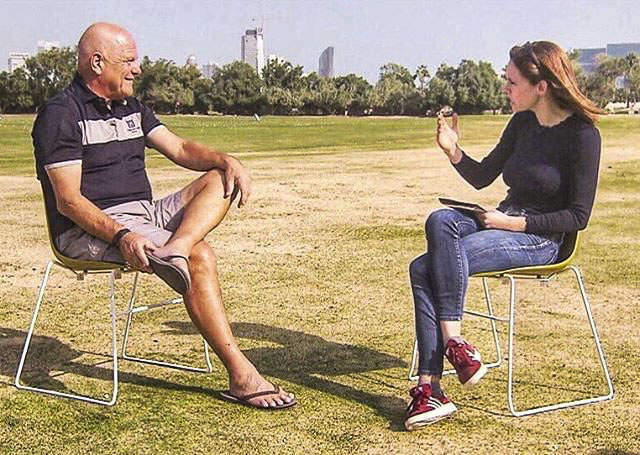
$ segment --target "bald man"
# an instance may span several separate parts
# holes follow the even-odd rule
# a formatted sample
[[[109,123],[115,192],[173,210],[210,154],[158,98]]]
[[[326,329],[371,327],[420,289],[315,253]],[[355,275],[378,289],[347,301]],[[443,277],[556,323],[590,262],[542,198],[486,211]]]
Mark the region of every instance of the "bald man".
[[[203,238],[221,222],[235,197],[239,198],[238,207],[244,206],[250,194],[251,178],[237,159],[176,135],[163,125],[148,108],[133,96],[133,81],[141,73],[135,39],[128,31],[114,24],[98,23],[92,25],[83,33],[78,44],[78,64],[76,77],[63,93],[53,98],[39,111],[33,130],[37,175],[42,184],[49,225],[56,248],[67,257],[120,263],[145,272],[153,272],[184,297],[184,302],[191,320],[225,365],[229,376],[229,390],[222,396],[231,401],[263,409],[285,409],[297,403],[293,396],[265,380],[240,350],[233,336],[223,307],[214,251]],[[204,173],[199,178],[178,192],[157,200],[153,200],[144,160],[145,146],[157,150],[179,166]]]

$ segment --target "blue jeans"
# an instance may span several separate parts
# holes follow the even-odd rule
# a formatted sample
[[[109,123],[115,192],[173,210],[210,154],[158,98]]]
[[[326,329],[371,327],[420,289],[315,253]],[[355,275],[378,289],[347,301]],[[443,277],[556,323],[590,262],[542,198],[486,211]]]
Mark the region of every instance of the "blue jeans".
[[[439,321],[458,321],[462,320],[464,299],[468,284],[468,277],[472,274],[524,266],[550,264],[556,259],[562,234],[543,235],[483,228],[472,214],[452,209],[441,209],[432,213],[427,220],[425,230],[427,238],[427,252],[413,260],[410,266],[410,277],[415,309],[416,332],[419,354],[418,374],[441,376],[443,369],[444,348]]]

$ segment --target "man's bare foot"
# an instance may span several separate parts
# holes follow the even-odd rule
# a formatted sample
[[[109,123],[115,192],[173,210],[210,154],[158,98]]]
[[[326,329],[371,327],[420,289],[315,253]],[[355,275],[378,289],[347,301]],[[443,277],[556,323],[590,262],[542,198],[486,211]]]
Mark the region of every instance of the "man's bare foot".
[[[244,380],[240,380],[235,382],[230,379],[230,388],[229,392],[231,396],[235,397],[249,405],[264,408],[275,408],[282,407],[286,404],[290,404],[295,403],[295,396],[279,388],[266,380],[256,371],[256,372]],[[269,392],[270,390],[274,393],[258,394],[261,392]],[[248,398],[255,394],[259,395],[252,398]]]

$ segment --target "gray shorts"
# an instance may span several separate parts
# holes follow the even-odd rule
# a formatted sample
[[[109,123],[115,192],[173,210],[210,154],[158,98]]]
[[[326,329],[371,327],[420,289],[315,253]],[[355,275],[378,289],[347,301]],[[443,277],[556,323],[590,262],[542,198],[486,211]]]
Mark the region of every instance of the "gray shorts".
[[[146,237],[159,247],[163,246],[177,229],[182,221],[184,205],[180,193],[177,192],[155,201],[133,201],[106,208],[103,212],[130,230]],[[124,264],[124,259],[117,248],[75,226],[58,237],[58,243],[61,253],[68,257],[77,259],[97,261],[106,261]]]

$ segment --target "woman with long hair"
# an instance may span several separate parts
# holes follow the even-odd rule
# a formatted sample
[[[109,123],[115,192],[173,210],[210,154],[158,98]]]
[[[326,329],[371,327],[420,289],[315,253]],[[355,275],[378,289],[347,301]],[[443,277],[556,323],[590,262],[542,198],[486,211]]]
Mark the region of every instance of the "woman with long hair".
[[[418,384],[410,390],[411,400],[405,416],[405,428],[415,430],[452,414],[457,410],[440,385],[444,355],[454,367],[463,386],[470,387],[477,383],[486,372],[478,350],[461,336],[461,323],[468,277],[475,273],[551,263],[556,260],[564,234],[585,228],[591,213],[597,186],[601,141],[594,123],[603,112],[580,92],[569,58],[559,46],[551,42],[538,41],[511,48],[506,73],[505,91],[514,113],[495,148],[480,163],[469,157],[459,146],[458,118],[454,114],[451,127],[441,115],[437,119],[436,141],[459,174],[477,190],[488,186],[501,174],[508,188],[507,195],[497,208],[482,213],[448,208],[432,212],[426,222],[427,251],[410,264],[410,277],[415,309],[416,332],[419,352]]]

